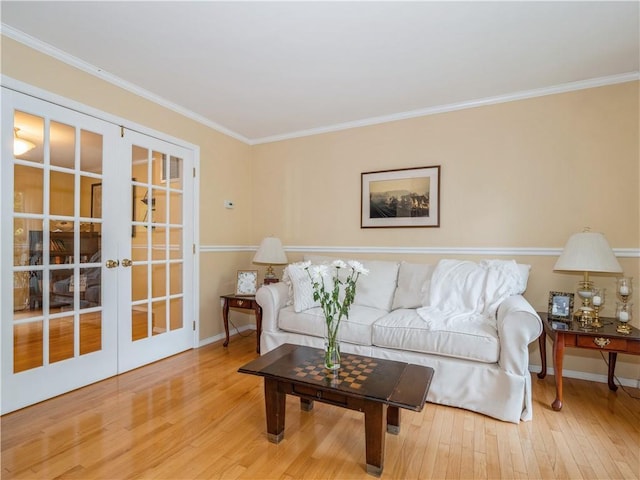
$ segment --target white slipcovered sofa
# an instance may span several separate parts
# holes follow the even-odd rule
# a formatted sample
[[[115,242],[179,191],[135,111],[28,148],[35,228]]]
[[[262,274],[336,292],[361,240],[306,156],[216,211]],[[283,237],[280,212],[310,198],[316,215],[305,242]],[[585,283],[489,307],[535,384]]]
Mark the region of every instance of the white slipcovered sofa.
[[[462,408],[514,423],[532,419],[531,378],[528,368],[528,345],[540,335],[543,326],[539,317],[522,295],[528,279],[529,266],[508,262],[490,261],[479,263],[442,260],[435,265],[385,261],[362,261],[369,274],[358,280],[355,300],[347,319],[341,322],[341,351],[429,366],[435,370],[427,401]],[[262,308],[261,354],[266,353],[285,342],[323,348],[324,320],[321,307],[313,301],[311,285],[300,273],[300,265],[294,264],[287,266],[282,282],[261,286],[255,298]],[[320,263],[331,261],[330,257],[306,256],[305,260]],[[485,290],[498,291],[499,295],[485,298]],[[486,310],[486,311],[470,313],[473,309]],[[455,302],[473,305],[458,306]]]

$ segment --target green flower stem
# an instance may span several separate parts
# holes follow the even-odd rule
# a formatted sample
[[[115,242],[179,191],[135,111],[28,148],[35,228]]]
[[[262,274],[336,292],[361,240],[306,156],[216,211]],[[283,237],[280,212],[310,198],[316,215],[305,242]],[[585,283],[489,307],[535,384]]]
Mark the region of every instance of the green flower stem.
[[[320,275],[312,276],[308,266],[306,270],[311,279],[313,288],[313,297],[315,301],[319,301],[322,308],[325,319],[327,330],[327,344],[325,347],[325,366],[330,369],[335,369],[340,367],[340,356],[338,340],[338,334],[340,323],[343,317],[348,318],[350,307],[354,301],[357,281],[362,270],[365,275],[367,271],[361,268],[356,272],[356,268],[352,267],[351,271],[345,280],[341,280],[339,274],[340,268],[344,268],[344,262],[342,262],[342,267],[334,264],[335,272],[332,278],[333,282],[332,290],[328,291],[325,284],[324,276]],[[344,294],[342,300],[340,299],[341,287],[343,287]]]

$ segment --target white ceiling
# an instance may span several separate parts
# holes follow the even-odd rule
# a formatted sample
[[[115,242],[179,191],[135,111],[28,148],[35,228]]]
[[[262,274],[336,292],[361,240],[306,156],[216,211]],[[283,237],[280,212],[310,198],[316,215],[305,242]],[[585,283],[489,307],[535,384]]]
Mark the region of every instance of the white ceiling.
[[[639,2],[258,2],[18,2],[2,0],[1,9],[3,33],[252,144],[332,130],[595,85],[638,79],[640,51]]]

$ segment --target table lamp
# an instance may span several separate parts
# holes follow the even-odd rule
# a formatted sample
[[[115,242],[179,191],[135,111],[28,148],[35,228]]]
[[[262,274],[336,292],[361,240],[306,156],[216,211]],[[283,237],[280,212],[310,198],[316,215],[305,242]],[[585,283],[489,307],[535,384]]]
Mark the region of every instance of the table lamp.
[[[286,264],[288,261],[281,242],[277,237],[265,237],[262,241],[253,259],[253,263],[264,264],[268,265],[264,280],[264,284],[274,283],[278,282],[273,270],[273,265],[278,264]]]
[[[587,228],[583,232],[574,234],[569,238],[563,250],[554,267],[554,271],[579,272],[583,273],[583,279],[578,283],[577,294],[582,300],[582,307],[573,315],[585,326],[592,322],[594,317],[594,310],[591,304],[591,299],[593,295],[593,284],[589,278],[589,273],[621,273],[622,269],[604,235],[600,233],[592,232]]]

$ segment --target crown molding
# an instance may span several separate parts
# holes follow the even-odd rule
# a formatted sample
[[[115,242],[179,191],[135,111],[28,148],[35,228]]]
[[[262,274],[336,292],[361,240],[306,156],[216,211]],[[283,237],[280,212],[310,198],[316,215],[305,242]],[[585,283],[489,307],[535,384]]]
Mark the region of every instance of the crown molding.
[[[252,144],[249,139],[221,125],[146,90],[115,75],[109,73],[98,67],[69,54],[51,45],[3,23],[1,25],[2,34],[35,50],[52,57],[60,61],[112,84],[166,108],[228,136],[236,139],[246,144]]]
[[[566,83],[558,85],[525,91],[414,110],[390,115],[381,116],[277,135],[254,139],[250,139],[202,116],[150,92],[138,86],[107,72],[102,69],[8,25],[0,23],[2,34],[14,40],[92,75],[204,125],[251,146],[362,127],[455,111],[520,100],[573,91],[640,80],[640,75],[638,71]]]
[[[387,254],[404,255],[463,255],[486,256],[507,256],[511,257],[524,256],[547,256],[558,257],[562,252],[563,248],[536,248],[504,247],[387,247],[365,246],[285,246],[284,250],[288,252],[309,253]],[[256,252],[259,246],[237,245],[201,245],[200,252],[207,253],[242,252]],[[619,258],[640,258],[640,249],[622,248],[613,248],[614,254]]]
[[[256,145],[327,133],[408,119],[479,107],[574,91],[640,80],[640,72],[629,72],[621,74],[596,78],[525,91],[515,92],[508,94],[431,107],[393,114],[337,124],[329,126],[255,139],[251,140],[251,145]]]

